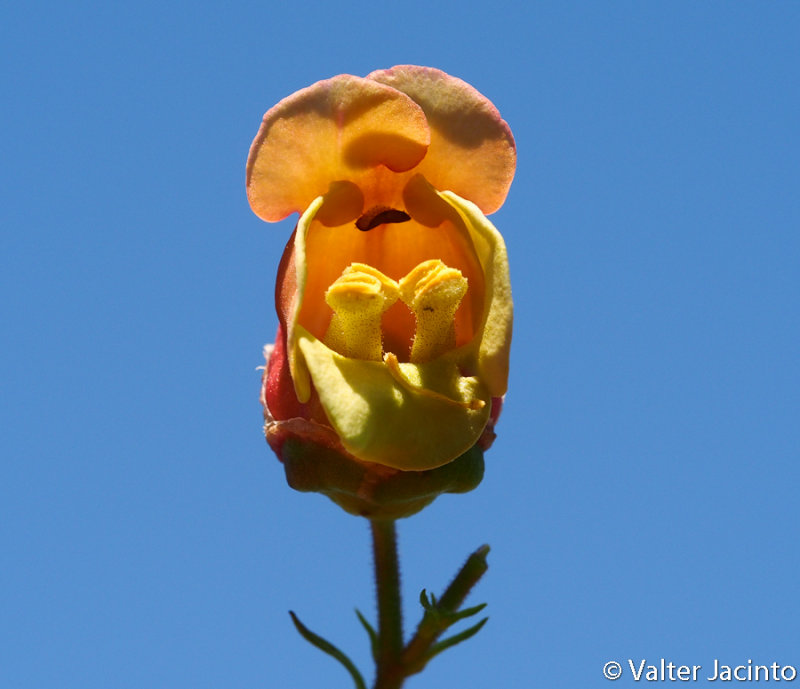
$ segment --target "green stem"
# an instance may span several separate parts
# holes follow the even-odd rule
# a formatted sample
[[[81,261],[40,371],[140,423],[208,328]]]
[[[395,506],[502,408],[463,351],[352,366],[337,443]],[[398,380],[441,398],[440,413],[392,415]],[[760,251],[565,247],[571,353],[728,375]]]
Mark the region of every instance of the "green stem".
[[[460,608],[470,591],[488,569],[486,560],[489,550],[489,545],[483,545],[471,554],[456,576],[439,599],[436,606],[442,613],[455,613]],[[447,619],[426,613],[416,632],[405,648],[402,661],[407,675],[415,674],[423,669],[430,658],[429,651],[441,634],[450,624]]]
[[[375,689],[400,689],[405,679],[405,674],[402,662],[403,646],[402,616],[400,582],[395,524],[393,520],[376,520],[370,520],[373,544],[378,614],[378,628]]]
[[[488,545],[483,545],[470,555],[465,563],[439,600],[438,606],[443,609],[455,612],[460,608],[470,591],[477,583],[480,578],[485,574],[488,569],[486,558],[490,550]]]

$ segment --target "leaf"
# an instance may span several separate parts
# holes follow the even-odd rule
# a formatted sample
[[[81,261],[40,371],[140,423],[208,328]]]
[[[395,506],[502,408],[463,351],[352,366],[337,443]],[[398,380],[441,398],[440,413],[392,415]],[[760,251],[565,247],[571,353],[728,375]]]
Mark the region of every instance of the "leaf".
[[[430,611],[435,603],[431,603],[428,597],[426,589],[422,589],[419,599],[421,605],[426,611]],[[435,596],[434,599],[435,602]]]
[[[488,616],[473,626],[462,632],[437,643],[432,646],[426,656],[426,662],[443,651],[468,639],[477,633],[484,625],[488,620]]]
[[[341,651],[323,638],[312,632],[302,624],[293,611],[288,611],[296,628],[303,638],[316,647],[340,662],[350,674],[354,682],[357,689],[366,689],[365,681],[358,670],[349,658]]]
[[[483,603],[454,613],[448,614],[445,618],[449,626],[460,620],[464,619],[478,613],[486,607],[488,603]]]
[[[371,651],[373,658],[377,664],[377,646],[378,640],[377,633],[373,626],[369,623],[359,610],[355,609],[356,614],[363,627],[364,627],[368,634],[370,639]]]

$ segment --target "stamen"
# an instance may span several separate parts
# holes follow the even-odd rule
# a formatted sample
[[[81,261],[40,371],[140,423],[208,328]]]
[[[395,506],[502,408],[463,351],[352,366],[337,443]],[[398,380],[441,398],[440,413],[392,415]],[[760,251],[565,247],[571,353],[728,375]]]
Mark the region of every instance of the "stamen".
[[[365,360],[381,361],[383,353],[382,344],[381,316],[399,298],[398,284],[376,269],[364,264],[354,263],[347,267],[342,274],[328,289],[325,296],[326,302],[333,310],[334,314],[324,339],[327,346],[346,357]]]
[[[448,267],[438,258],[421,263],[399,282],[400,299],[413,311],[416,318],[416,331],[409,359],[413,363],[420,363],[434,359],[455,346],[455,313],[467,290],[467,280],[458,269]]]

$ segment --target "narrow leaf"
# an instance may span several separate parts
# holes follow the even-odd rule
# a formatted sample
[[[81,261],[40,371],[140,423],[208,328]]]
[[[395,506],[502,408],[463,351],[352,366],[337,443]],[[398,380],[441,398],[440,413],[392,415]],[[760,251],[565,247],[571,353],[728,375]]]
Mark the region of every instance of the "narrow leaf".
[[[377,633],[373,626],[369,623],[359,610],[355,609],[356,614],[360,622],[367,632],[369,636],[372,656],[377,663],[377,646],[378,640]]]
[[[427,611],[431,610],[432,605],[428,598],[427,594],[426,589],[422,589],[421,593],[419,598],[421,606]]]
[[[302,624],[293,611],[288,611],[296,628],[303,638],[313,645],[340,662],[347,670],[350,674],[354,682],[357,689],[366,689],[365,681],[351,660],[341,651],[323,638],[312,632]]]
[[[473,626],[462,632],[437,643],[432,646],[426,657],[426,662],[443,651],[464,641],[475,635],[484,625],[488,621],[488,617],[483,619]]]
[[[476,614],[484,609],[487,605],[487,603],[483,603],[448,615],[445,618],[449,626],[460,620],[461,620]]]

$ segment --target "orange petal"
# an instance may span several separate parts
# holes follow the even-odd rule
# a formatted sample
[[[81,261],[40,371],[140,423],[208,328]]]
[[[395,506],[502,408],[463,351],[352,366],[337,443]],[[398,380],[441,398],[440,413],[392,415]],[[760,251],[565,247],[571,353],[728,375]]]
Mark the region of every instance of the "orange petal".
[[[358,185],[381,165],[396,173],[413,169],[425,155],[431,137],[422,109],[409,96],[376,81],[348,75],[339,75],[301,90],[280,102],[267,112],[251,147],[247,165],[247,193],[253,212],[266,221],[278,221],[293,212],[301,212],[317,197],[327,193],[332,182],[350,181]]]
[[[417,169],[439,191],[449,190],[473,202],[486,214],[496,211],[504,201],[514,175],[516,160],[515,144],[511,130],[492,103],[470,85],[437,69],[408,65],[372,72],[367,78],[390,86],[405,93],[423,108],[431,129],[431,139],[428,153]]]

